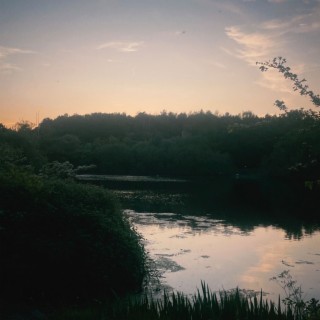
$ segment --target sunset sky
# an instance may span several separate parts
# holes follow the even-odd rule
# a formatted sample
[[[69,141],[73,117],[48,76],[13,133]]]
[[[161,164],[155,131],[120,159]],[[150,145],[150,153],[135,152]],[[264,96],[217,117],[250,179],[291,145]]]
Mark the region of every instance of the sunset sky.
[[[273,104],[276,99],[284,99],[290,108],[311,107],[308,99],[292,92],[291,83],[285,80],[276,72],[260,72],[254,62],[267,60],[277,56],[286,57],[293,70],[308,81],[311,89],[319,94],[320,88],[320,1],[304,0],[143,0],[0,0],[0,123],[10,126],[19,121],[35,121],[38,113],[40,120],[47,117],[54,118],[63,114],[83,114],[95,112],[123,112],[133,115],[139,112],[157,114],[164,110],[177,113],[197,111],[201,109],[213,112],[238,114],[249,109],[259,115],[278,112]]]

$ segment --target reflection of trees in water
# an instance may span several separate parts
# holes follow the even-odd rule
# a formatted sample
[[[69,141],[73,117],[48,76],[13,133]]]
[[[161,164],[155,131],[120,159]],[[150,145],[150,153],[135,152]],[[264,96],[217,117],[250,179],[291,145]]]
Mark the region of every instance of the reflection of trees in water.
[[[289,240],[299,240],[304,237],[309,236],[320,230],[320,225],[318,224],[313,224],[311,221],[309,225],[306,221],[306,223],[302,224],[301,223],[296,225],[287,225],[281,229],[284,229],[286,233],[285,237]]]
[[[230,224],[226,221],[216,219],[209,215],[201,216],[195,216],[170,213],[141,213],[131,210],[123,210],[126,215],[133,223],[146,226],[151,225],[157,225],[161,229],[173,229],[178,228],[182,231],[171,237],[174,238],[186,238],[190,235],[199,235],[208,233],[213,234],[220,235],[222,234],[228,236],[237,235],[246,236],[250,235],[250,232],[245,231],[234,225]]]
[[[139,212],[163,213],[168,212],[180,214],[184,216],[209,216],[214,219],[223,220],[225,224],[239,228],[243,232],[251,233],[257,226],[267,227],[272,226],[282,229],[286,232],[286,239],[300,239],[305,236],[311,235],[320,228],[319,220],[316,216],[317,211],[307,204],[307,198],[298,190],[286,183],[259,180],[254,176],[242,175],[238,179],[223,179],[215,181],[197,181],[182,183],[176,183],[168,182],[160,183],[119,181],[115,182],[97,181],[93,183],[102,185],[113,191],[124,209],[129,208]]]
[[[266,228],[272,226],[277,229],[281,229],[285,231],[285,238],[289,240],[299,240],[305,237],[311,236],[315,232],[320,230],[320,225],[300,221],[296,220],[289,223],[286,221],[274,219],[263,220],[258,218],[254,219],[252,215],[246,216],[242,215],[238,218],[225,212],[221,215],[217,214],[208,214],[200,216],[176,213],[164,213],[156,212],[156,208],[154,208],[149,212],[143,212],[129,210],[125,210],[126,215],[130,218],[132,222],[142,225],[157,225],[160,229],[175,228],[179,227],[187,230],[175,236],[180,238],[184,238],[189,234],[202,234],[206,233],[223,234],[229,236],[234,235],[249,236],[258,227],[262,227]]]
[[[174,213],[180,216],[158,217],[161,219],[175,221],[179,220],[181,224],[185,224],[194,229],[204,230],[208,227],[212,228],[208,220],[217,221],[223,221],[224,225],[239,229],[241,233],[250,233],[258,226],[268,227],[273,226],[284,230],[286,234],[285,238],[298,240],[306,236],[311,235],[320,229],[320,225],[314,217],[310,214],[305,214],[306,211],[289,206],[286,208],[282,207],[276,200],[272,205],[264,203],[250,202],[247,198],[243,199],[233,190],[231,185],[226,183],[219,188],[215,184],[195,185],[186,187],[181,191],[180,185],[179,188],[171,187],[163,189],[159,188],[155,190],[150,188],[146,190],[142,188],[134,190],[118,190],[114,191],[117,197],[119,198],[123,208],[129,208],[139,212],[166,213]],[[199,225],[200,222],[192,217],[204,218],[204,215],[206,220]],[[223,232],[227,232],[226,228]]]

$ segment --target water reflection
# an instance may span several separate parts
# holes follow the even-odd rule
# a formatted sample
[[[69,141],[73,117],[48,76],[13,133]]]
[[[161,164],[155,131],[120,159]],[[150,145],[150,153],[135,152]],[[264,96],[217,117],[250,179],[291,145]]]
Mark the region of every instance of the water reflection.
[[[124,181],[120,179],[96,179],[94,184],[99,184],[111,190],[120,201],[123,209],[144,239],[146,247],[161,277],[163,285],[191,294],[195,292],[195,288],[200,286],[201,280],[205,280],[212,290],[231,289],[237,287],[248,290],[258,291],[262,289],[270,294],[273,300],[277,300],[279,294],[283,294],[282,289],[273,281],[268,280],[285,270],[289,270],[293,277],[302,287],[306,293],[306,298],[320,298],[320,227],[317,211],[307,208],[299,195],[295,196],[288,188],[271,183],[269,187],[264,185],[259,185],[254,181],[249,184],[235,184],[231,181],[219,181],[210,183],[163,180],[130,177]],[[93,183],[87,179],[86,183]]]
[[[144,238],[146,248],[153,260],[161,276],[162,283],[166,286],[190,294],[194,293],[196,287],[200,286],[201,280],[205,280],[213,290],[230,289],[237,287],[257,291],[262,289],[276,299],[278,295],[283,293],[276,283],[268,280],[284,270],[290,269],[293,276],[302,286],[309,297],[320,298],[320,281],[319,277],[320,261],[320,231],[315,231],[312,236],[303,234],[299,241],[288,239],[281,228],[273,226],[256,226],[249,232],[220,219],[215,219],[209,216],[186,216],[174,213],[140,213],[133,210],[124,210],[126,214]]]
[[[173,213],[141,213],[135,214],[135,211],[131,210],[124,210],[124,212],[130,219],[133,223],[141,225],[155,225],[162,229],[178,229],[182,232],[174,237],[184,237],[185,232],[188,236],[192,235],[208,233],[219,235],[223,234],[223,235],[227,236],[236,235],[251,235],[247,230],[242,230],[230,224],[226,223],[226,221],[212,218],[210,215],[202,216],[185,215]]]
[[[239,229],[245,233],[250,233],[258,226],[262,226],[266,227],[271,226],[285,230],[285,238],[291,240],[298,240],[312,234],[320,229],[320,225],[318,220],[307,218],[303,211],[299,214],[277,208],[258,208],[253,205],[240,205],[224,199],[211,199],[202,189],[195,192],[176,190],[159,190],[149,189],[147,190],[113,190],[114,194],[120,199],[123,208],[128,208],[136,210],[138,212],[157,212],[158,216],[167,212],[173,212],[177,214],[173,219],[183,219],[185,223],[191,223],[197,219],[205,219],[205,223],[212,224],[214,220],[222,221],[226,224]]]

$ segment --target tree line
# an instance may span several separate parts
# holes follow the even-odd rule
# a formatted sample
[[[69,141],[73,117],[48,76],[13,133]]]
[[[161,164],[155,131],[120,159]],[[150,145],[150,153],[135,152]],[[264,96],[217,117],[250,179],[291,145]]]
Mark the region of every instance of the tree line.
[[[18,125],[15,131],[2,128],[2,137],[7,136],[6,154],[10,144],[19,144],[19,152],[24,154],[38,171],[46,163],[56,161],[63,163],[69,162],[76,167],[90,165],[92,173],[182,176],[190,178],[199,177],[213,178],[217,176],[233,175],[245,172],[253,172],[263,175],[300,181],[318,181],[320,172],[320,112],[300,109],[286,112],[280,115],[259,117],[250,112],[244,112],[239,115],[219,115],[203,111],[190,114],[177,114],[164,112],[158,115],[140,113],[135,116],[123,114],[107,114],[97,113],[85,115],[60,116],[55,119],[44,119],[36,129],[25,123]]]

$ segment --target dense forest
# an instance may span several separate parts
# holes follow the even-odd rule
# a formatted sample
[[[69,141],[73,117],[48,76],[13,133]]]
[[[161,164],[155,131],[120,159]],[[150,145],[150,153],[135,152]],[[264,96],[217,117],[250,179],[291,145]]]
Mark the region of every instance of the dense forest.
[[[10,157],[10,149],[14,146],[21,156],[14,161],[26,161],[38,171],[45,170],[44,166],[54,162],[69,163],[75,169],[91,169],[90,173],[114,174],[159,175],[192,178],[213,178],[220,176],[251,174],[289,180],[304,183],[309,189],[316,188],[320,175],[320,113],[303,109],[290,111],[277,116],[258,117],[251,112],[244,112],[240,115],[218,115],[207,112],[201,112],[190,114],[176,114],[164,112],[158,116],[139,112],[135,117],[124,114],[100,114],[61,116],[55,119],[44,119],[36,129],[27,123],[18,123],[14,131],[1,127],[1,142],[2,156]]]

